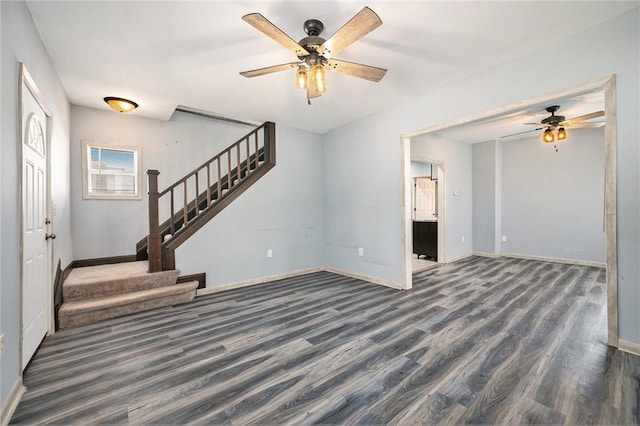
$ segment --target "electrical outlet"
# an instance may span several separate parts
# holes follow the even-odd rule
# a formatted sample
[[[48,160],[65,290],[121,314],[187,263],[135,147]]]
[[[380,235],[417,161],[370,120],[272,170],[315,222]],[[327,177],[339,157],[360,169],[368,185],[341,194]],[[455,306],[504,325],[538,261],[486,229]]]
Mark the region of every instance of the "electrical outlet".
[[[506,235],[502,235],[502,242],[507,242],[507,237]]]
[[[0,337],[0,358],[3,357],[4,353],[4,334],[1,334]]]
[[[358,254],[359,256],[363,256],[364,255],[364,251],[363,248],[359,247],[361,248],[358,248]]]
[[[267,252],[267,256],[268,258],[272,258],[273,256],[273,254],[272,249],[268,249]]]

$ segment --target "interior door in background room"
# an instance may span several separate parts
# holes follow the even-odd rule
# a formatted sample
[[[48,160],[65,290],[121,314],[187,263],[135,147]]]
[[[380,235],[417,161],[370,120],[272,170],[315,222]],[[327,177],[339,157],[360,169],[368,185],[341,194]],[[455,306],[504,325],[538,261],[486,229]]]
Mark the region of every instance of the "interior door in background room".
[[[426,177],[424,178],[415,178],[414,185],[414,215],[413,220],[418,221],[437,218],[436,197],[436,181]]]
[[[49,266],[49,253],[46,235],[48,220],[46,216],[48,184],[47,165],[47,114],[37,98],[37,90],[33,84],[29,84],[28,72],[26,78],[22,77],[22,127],[21,132],[22,144],[22,258],[22,349],[21,354],[22,368],[25,368],[49,329],[49,275],[47,271]]]

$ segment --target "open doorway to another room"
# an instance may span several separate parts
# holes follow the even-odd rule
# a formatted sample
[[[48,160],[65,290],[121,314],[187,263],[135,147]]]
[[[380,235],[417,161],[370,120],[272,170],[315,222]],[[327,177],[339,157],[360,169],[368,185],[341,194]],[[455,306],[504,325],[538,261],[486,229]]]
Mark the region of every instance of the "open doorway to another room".
[[[429,156],[440,155],[446,160],[450,189],[440,188],[437,192],[446,194],[449,203],[448,218],[444,211],[444,205],[438,204],[438,229],[445,229],[444,218],[449,222],[446,251],[438,249],[438,261],[449,262],[474,254],[523,258],[565,264],[576,264],[602,267],[602,275],[606,276],[606,342],[611,346],[618,347],[617,253],[616,211],[616,143],[615,75],[530,99],[462,119],[401,135],[403,169],[402,174],[404,249],[405,272],[411,267],[413,208],[411,204],[412,177],[409,172],[411,161],[431,162]],[[483,216],[474,212],[471,200],[474,190],[482,192],[472,174],[476,165],[479,171],[488,171],[486,182],[494,193],[490,206],[496,207],[488,223],[497,224],[487,238],[491,251],[479,250],[477,238],[465,239],[475,228],[482,228]],[[561,132],[540,111],[550,113],[563,107],[560,125],[570,127],[569,145],[564,145],[566,137],[556,136],[563,144],[549,145],[555,141],[542,138],[543,133]],[[589,222],[584,213],[571,210],[583,198],[589,202]],[[471,146],[486,140],[489,156],[482,157]],[[538,201],[533,197],[542,193],[547,197]],[[404,288],[411,288],[410,276]],[[541,218],[550,221],[543,227]],[[583,241],[588,235],[591,239],[588,244]],[[524,228],[523,223],[538,228]],[[522,183],[531,183],[531,188],[526,187]],[[559,207],[559,212],[549,210]]]
[[[436,266],[438,262],[443,262],[443,249],[442,245],[444,229],[444,225],[441,220],[444,216],[444,199],[442,190],[444,186],[444,172],[442,163],[434,160],[429,160],[412,156],[410,166],[411,185],[412,189],[411,200],[411,213],[412,225],[411,229],[412,253],[412,274]]]

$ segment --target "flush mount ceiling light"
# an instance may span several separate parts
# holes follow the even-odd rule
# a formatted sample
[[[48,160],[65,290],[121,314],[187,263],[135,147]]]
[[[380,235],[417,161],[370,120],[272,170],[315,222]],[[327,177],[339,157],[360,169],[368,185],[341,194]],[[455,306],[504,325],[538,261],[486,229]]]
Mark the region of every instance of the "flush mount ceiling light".
[[[130,100],[122,98],[116,97],[105,97],[104,100],[112,109],[118,112],[123,113],[130,112],[137,108],[138,104]]]

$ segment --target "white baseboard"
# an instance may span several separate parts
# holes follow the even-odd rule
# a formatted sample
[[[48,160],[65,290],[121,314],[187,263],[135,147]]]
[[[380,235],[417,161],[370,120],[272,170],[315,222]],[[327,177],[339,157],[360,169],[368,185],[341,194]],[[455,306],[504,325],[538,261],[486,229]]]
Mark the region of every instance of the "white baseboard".
[[[395,289],[400,290],[404,289],[402,285],[398,283],[369,276],[361,274],[350,272],[332,268],[326,267],[324,269],[325,271],[349,277],[359,279],[370,282],[376,284],[381,285]]]
[[[502,256],[507,257],[541,261],[557,263],[570,264],[586,266],[590,266],[604,268],[606,267],[606,263],[602,262],[588,261],[572,259],[561,258],[541,256],[519,254],[515,253],[502,253]]]
[[[293,271],[285,273],[248,280],[236,282],[208,288],[201,289],[197,291],[196,296],[204,295],[246,287],[265,283],[282,279],[289,278],[306,274],[323,271],[325,267],[318,267],[314,268]]]
[[[469,257],[473,255],[473,254],[470,253],[455,257],[451,259],[447,259],[445,263],[449,264]]]
[[[9,422],[22,397],[26,390],[26,389],[22,384],[22,377],[18,377],[12,388],[6,398],[0,410],[1,415],[0,420],[0,425],[4,426],[8,425]]]
[[[472,252],[473,257],[474,256],[477,256],[493,258],[498,258],[502,256],[502,254],[485,252]]]
[[[618,341],[618,349],[625,352],[640,356],[640,344],[620,339]]]

